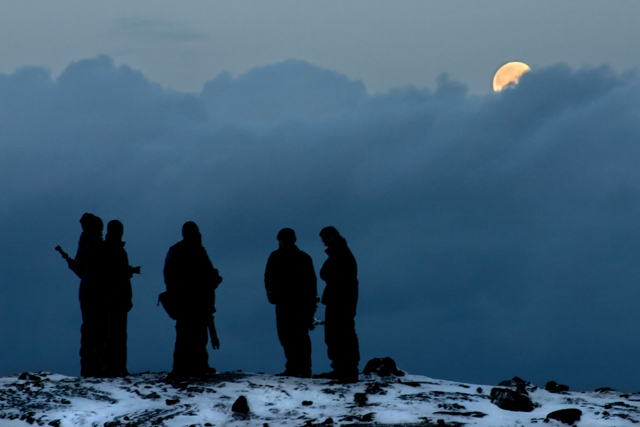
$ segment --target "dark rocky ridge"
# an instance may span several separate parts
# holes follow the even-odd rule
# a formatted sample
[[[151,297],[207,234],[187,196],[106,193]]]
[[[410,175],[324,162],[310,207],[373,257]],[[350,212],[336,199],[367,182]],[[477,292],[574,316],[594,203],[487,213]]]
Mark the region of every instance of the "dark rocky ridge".
[[[605,426],[632,426],[640,421],[640,394],[625,394],[606,389],[590,392],[549,392],[517,378],[502,383],[497,387],[471,385],[400,373],[404,376],[363,374],[357,384],[344,384],[328,380],[287,378],[239,372],[221,373],[204,380],[182,381],[168,381],[165,373],[143,373],[115,379],[81,379],[42,372],[30,373],[0,379],[0,424],[4,427],[31,425],[60,427],[93,426],[115,427],[158,426],[288,426],[487,426],[498,427],[502,425],[570,425],[583,420],[591,420]],[[496,397],[499,393],[527,402],[524,409],[502,404]]]

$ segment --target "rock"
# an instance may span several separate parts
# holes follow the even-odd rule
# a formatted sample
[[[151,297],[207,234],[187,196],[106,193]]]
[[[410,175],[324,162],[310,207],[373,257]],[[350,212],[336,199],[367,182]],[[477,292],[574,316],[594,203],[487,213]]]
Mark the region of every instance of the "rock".
[[[545,386],[545,390],[554,393],[559,393],[569,391],[569,387],[565,385],[559,384],[554,381],[549,381]]]
[[[372,382],[368,384],[365,390],[366,395],[367,394],[374,394],[385,395],[388,393],[383,388],[387,385],[376,382]]]
[[[614,407],[623,408],[632,408],[634,407],[630,405],[625,403],[626,402],[618,401],[620,402],[615,402],[609,403],[604,405],[604,409],[613,409]]]
[[[508,387],[513,387],[518,392],[524,394],[528,394],[526,387],[531,385],[530,383],[516,376],[512,379],[503,381],[498,384],[499,386]]]
[[[487,414],[477,411],[468,411],[464,412],[452,411],[437,411],[432,414],[437,415],[446,415],[457,416],[473,418],[482,418],[486,416],[487,416]]]
[[[528,396],[520,392],[509,389],[496,387],[491,390],[490,395],[491,402],[502,409],[511,411],[522,412],[532,412],[535,406]]]
[[[554,419],[566,424],[572,425],[580,419],[582,414],[581,410],[573,408],[565,409],[559,410],[552,412],[547,415],[547,419]]]
[[[364,369],[363,374],[367,375],[370,374],[375,374],[379,376],[404,376],[404,372],[400,371],[397,367],[395,362],[392,358],[388,357],[382,358],[375,358],[370,360],[366,365]]]
[[[239,414],[248,414],[250,411],[248,404],[248,402],[245,396],[240,396],[235,402],[232,406],[232,411]]]
[[[359,406],[364,406],[367,404],[368,398],[366,394],[364,393],[355,393],[354,398],[355,403]]]
[[[18,377],[19,380],[36,381],[40,381],[41,379],[39,376],[31,374],[27,372],[23,373]]]

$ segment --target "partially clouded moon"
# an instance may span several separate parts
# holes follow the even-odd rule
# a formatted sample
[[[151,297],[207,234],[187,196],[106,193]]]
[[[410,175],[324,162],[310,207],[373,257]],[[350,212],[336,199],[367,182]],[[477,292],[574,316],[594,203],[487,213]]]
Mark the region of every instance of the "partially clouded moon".
[[[522,75],[531,69],[528,65],[521,62],[509,62],[501,67],[496,73],[493,80],[493,88],[495,92],[500,92],[503,88],[513,86],[517,84],[519,79]]]

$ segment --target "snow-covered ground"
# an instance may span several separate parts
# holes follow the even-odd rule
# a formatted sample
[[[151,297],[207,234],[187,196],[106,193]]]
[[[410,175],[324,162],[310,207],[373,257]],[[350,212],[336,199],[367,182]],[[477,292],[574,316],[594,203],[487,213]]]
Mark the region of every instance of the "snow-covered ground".
[[[276,377],[271,375],[236,372],[218,374],[207,380],[184,382],[166,381],[166,373],[143,373],[115,379],[85,379],[40,372],[0,378],[0,427],[18,427],[38,425],[60,427],[95,426],[163,426],[167,427],[198,426],[343,426],[348,425],[371,426],[393,425],[448,426],[485,426],[498,427],[542,425],[550,412],[562,409],[579,409],[582,413],[576,426],[631,426],[640,422],[640,394],[625,394],[609,390],[555,393],[527,384],[524,393],[534,404],[531,413],[505,410],[492,403],[491,390],[497,386],[473,385],[433,379],[416,375],[395,376],[361,375],[358,384],[343,384],[329,380]],[[248,402],[249,413],[234,411],[234,403],[243,395]],[[567,426],[560,421],[549,420],[545,426]],[[498,388],[515,390],[515,386],[504,385]]]

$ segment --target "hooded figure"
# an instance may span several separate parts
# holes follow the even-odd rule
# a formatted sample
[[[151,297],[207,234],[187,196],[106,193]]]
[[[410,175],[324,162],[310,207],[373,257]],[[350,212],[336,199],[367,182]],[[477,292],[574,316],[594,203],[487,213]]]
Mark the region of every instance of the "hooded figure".
[[[358,380],[358,364],[360,359],[358,338],[355,329],[355,319],[358,296],[357,263],[345,240],[334,227],[326,227],[320,231],[320,237],[327,248],[325,251],[328,256],[320,271],[320,277],[325,281],[326,285],[321,302],[326,306],[325,319],[325,340],[328,350],[328,356],[332,363],[333,372],[317,375],[321,378],[331,378],[346,382],[354,382]]]
[[[128,376],[127,366],[127,321],[128,313],[132,307],[132,299],[131,276],[140,273],[140,267],[130,267],[127,253],[124,247],[126,243],[122,241],[123,231],[123,224],[117,220],[113,220],[108,223],[104,247],[107,294],[107,304],[109,324],[109,336],[107,348],[107,372],[109,376]]]
[[[309,329],[313,327],[313,317],[316,310],[317,300],[317,281],[311,257],[295,245],[296,239],[295,232],[288,227],[280,231],[277,236],[280,247],[269,255],[264,277],[268,301],[276,306],[276,321],[279,339],[284,351],[286,359],[286,370],[279,376],[292,376],[306,378],[311,377],[311,341],[309,335]]]
[[[82,230],[75,259],[68,259],[69,267],[81,278],[79,296],[82,316],[80,356],[81,360],[81,377],[99,377],[106,376],[106,366],[105,357],[108,333],[107,295],[105,289],[104,247],[102,235],[103,229],[103,221],[98,217],[89,213],[84,213],[80,220]]]
[[[191,376],[200,377],[205,376],[213,371],[208,364],[208,354],[206,348],[208,340],[208,324],[215,309],[215,290],[222,281],[217,270],[213,266],[201,241],[201,236],[197,225],[193,222],[186,222],[182,229],[183,240],[172,246],[167,255],[164,268],[164,277],[168,294],[178,307],[178,313],[176,319],[176,340],[172,375],[178,377],[187,377]]]

